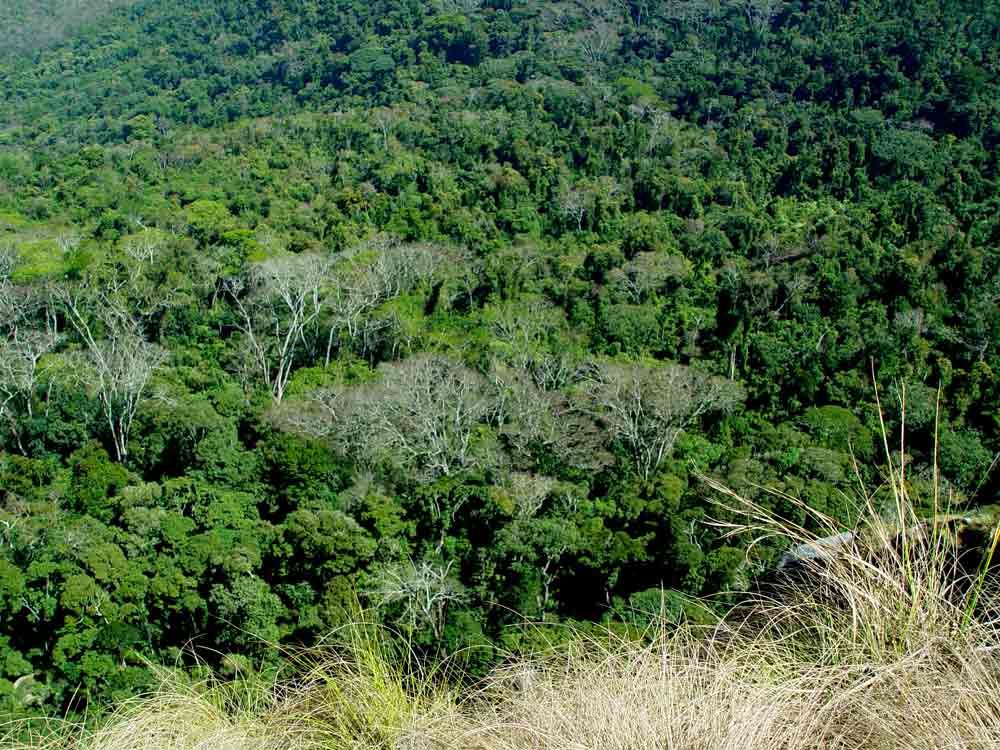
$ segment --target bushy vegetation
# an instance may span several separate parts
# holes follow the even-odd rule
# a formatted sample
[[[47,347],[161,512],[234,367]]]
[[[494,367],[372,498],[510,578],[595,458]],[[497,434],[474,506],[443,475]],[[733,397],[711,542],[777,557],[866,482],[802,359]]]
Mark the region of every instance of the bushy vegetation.
[[[775,534],[823,554],[800,556],[798,574],[784,578],[780,599],[758,595],[743,602],[726,620],[708,627],[668,622],[654,611],[645,630],[583,634],[575,630],[554,639],[539,626],[534,628],[543,650],[511,657],[485,679],[469,683],[447,668],[428,673],[421,660],[370,621],[358,619],[322,648],[296,658],[297,669],[278,677],[247,671],[228,681],[167,673],[157,691],[121,706],[105,725],[93,731],[59,722],[14,728],[10,746],[23,750],[158,748],[360,749],[408,747],[489,750],[568,750],[585,747],[639,750],[653,747],[696,748],[904,750],[919,748],[987,748],[1000,741],[997,698],[995,592],[982,577],[963,575],[955,531],[944,514],[918,517],[907,491],[903,466],[896,466],[885,487],[894,518],[887,522],[884,498],[864,497],[852,540],[835,549],[728,488],[716,487],[739,520],[730,532]],[[840,526],[820,513],[810,513],[819,528]],[[998,535],[995,531],[981,570],[988,570]]]
[[[157,684],[156,663],[190,665],[191,648],[218,672],[277,669],[284,659],[273,645],[306,646],[352,621],[355,598],[404,635],[415,652],[446,657],[482,677],[507,653],[533,649],[520,621],[627,629],[652,601],[668,621],[708,619],[730,607],[755,573],[774,565],[784,546],[726,534],[698,476],[712,476],[776,517],[815,533],[820,515],[850,528],[857,515],[844,490],[880,475],[874,381],[888,388],[886,432],[907,430],[908,482],[931,510],[932,484],[950,506],[990,504],[997,488],[989,469],[1000,446],[997,342],[1000,222],[997,195],[999,9],[995,2],[724,2],[469,2],[144,0],[0,68],[0,709],[9,714],[98,712]],[[689,604],[709,596],[711,613]]]

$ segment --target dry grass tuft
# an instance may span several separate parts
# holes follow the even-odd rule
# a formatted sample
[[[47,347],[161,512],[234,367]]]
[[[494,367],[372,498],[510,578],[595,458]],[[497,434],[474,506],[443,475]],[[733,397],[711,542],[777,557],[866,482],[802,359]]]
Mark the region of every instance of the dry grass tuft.
[[[26,736],[23,728],[13,727],[9,731],[20,738],[2,746],[26,750],[288,750],[322,747],[309,736],[308,728],[297,719],[289,721],[290,709],[294,709],[295,695],[291,689],[245,680],[224,683],[209,681],[194,684],[165,676],[161,690],[122,705],[100,728],[92,730],[67,723],[53,722]]]

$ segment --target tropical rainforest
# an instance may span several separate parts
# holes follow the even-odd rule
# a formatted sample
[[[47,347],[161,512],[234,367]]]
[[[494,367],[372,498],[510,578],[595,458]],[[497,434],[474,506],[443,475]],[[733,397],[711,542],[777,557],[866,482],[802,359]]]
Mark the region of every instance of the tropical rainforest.
[[[135,2],[6,2],[0,54],[0,715],[92,714],[153,684],[156,665],[224,671],[279,663],[284,649],[318,642],[366,607],[428,655],[462,658],[473,675],[532,638],[521,622],[641,625],[652,609],[668,619],[705,617],[694,597],[723,609],[783,552],[778,544],[731,535],[703,480],[724,481],[793,523],[810,523],[802,505],[850,523],[852,487],[877,481],[887,434],[916,487],[942,484],[954,509],[991,505],[999,488],[991,469],[1000,448],[1000,2],[989,0],[139,0]]]

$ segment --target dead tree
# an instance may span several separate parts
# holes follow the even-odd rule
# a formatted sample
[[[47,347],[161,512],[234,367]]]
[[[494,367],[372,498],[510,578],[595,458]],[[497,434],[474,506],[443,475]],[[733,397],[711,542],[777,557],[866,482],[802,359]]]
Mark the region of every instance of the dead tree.
[[[337,339],[344,336],[348,341],[365,341],[373,334],[385,328],[385,321],[372,321],[369,316],[380,305],[436,280],[445,264],[448,254],[443,248],[428,244],[403,244],[388,236],[378,236],[356,248],[333,268],[327,291],[327,305],[331,311],[325,361],[329,365]]]
[[[418,626],[430,626],[435,637],[441,637],[447,610],[450,605],[460,603],[468,597],[465,590],[451,573],[452,563],[442,564],[426,560],[417,562],[410,561],[383,569],[377,577],[375,587],[368,593],[382,605],[402,605],[404,619],[414,629]]]
[[[369,467],[388,462],[421,478],[431,480],[463,470],[490,465],[493,455],[475,440],[482,426],[487,424],[494,409],[494,393],[486,379],[459,363],[442,356],[420,355],[403,361],[381,365],[377,381],[363,385],[329,387],[316,391],[307,399],[274,407],[270,417],[280,427],[330,441],[336,449]]]
[[[672,279],[681,279],[691,272],[691,264],[682,256],[656,252],[640,253],[623,267],[614,269],[608,275],[609,286],[631,304],[641,304],[647,301],[650,296],[661,292]]]
[[[475,438],[480,426],[486,422],[493,404],[488,384],[484,378],[460,364],[442,356],[421,355],[380,367],[381,380],[373,385],[362,387],[350,403],[347,417],[364,426],[364,434],[358,436],[358,447],[370,461],[384,458],[429,479],[484,465],[490,458],[476,449]]]
[[[112,438],[116,459],[121,462],[127,461],[131,429],[139,407],[146,398],[150,382],[167,357],[165,350],[146,341],[136,318],[121,300],[101,290],[65,289],[59,291],[68,318],[84,346],[77,373],[82,382],[96,397]]]
[[[281,402],[299,355],[314,345],[316,328],[327,301],[325,291],[331,266],[330,260],[314,253],[273,258],[254,265],[245,279],[231,280],[226,283],[236,312],[251,366],[267,385],[275,402]]]
[[[649,479],[672,450],[678,437],[705,413],[730,409],[743,397],[739,384],[692,368],[674,364],[652,365],[606,362],[593,365],[583,389],[584,407],[605,425],[612,440],[625,448],[633,460],[637,471],[643,479]]]
[[[22,420],[35,417],[35,402],[45,377],[44,357],[52,351],[58,342],[58,337],[50,331],[27,329],[16,329],[6,341],[0,341],[0,420],[7,422],[12,436],[22,454],[26,452],[22,440]],[[45,392],[44,402],[47,410],[51,388],[51,382]]]
[[[494,402],[492,420],[504,445],[515,462],[531,462],[537,452],[549,453],[564,463],[575,467],[596,470],[611,463],[604,447],[603,436],[593,418],[583,410],[576,407],[562,391],[542,389],[533,373],[495,363],[490,374]]]

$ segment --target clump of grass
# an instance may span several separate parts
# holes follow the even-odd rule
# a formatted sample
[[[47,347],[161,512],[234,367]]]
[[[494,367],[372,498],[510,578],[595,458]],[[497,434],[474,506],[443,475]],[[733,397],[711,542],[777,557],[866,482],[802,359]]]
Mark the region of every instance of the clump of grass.
[[[473,747],[482,750],[644,750],[651,747],[668,750],[815,750],[821,748],[844,750],[896,750],[997,747],[1000,742],[1000,701],[994,688],[999,666],[991,653],[954,650],[945,655],[916,651],[879,664],[820,664],[802,657],[802,650],[782,640],[714,631],[714,635],[683,629],[663,634],[646,645],[593,642],[572,655],[518,663],[513,669],[519,686],[510,687],[511,675],[490,685],[493,693],[469,718],[477,730],[464,733],[478,742],[441,744],[448,748]]]
[[[0,748],[15,750],[362,750],[421,747],[412,743],[434,735],[438,724],[455,723],[457,701],[442,668],[427,669],[400,637],[365,620],[360,610],[354,623],[331,635],[329,643],[306,652],[285,654],[295,670],[293,676],[267,676],[241,668],[236,679],[189,681],[181,672],[163,670],[160,689],[123,704],[96,729],[67,722],[50,721],[41,726],[20,724],[8,727],[8,738],[0,741]]]
[[[838,522],[791,496],[781,496],[808,520],[799,524],[711,479],[705,479],[729,512],[728,534],[760,538],[778,536],[798,550],[795,574],[767,594],[750,595],[725,622],[701,632],[689,626],[659,633],[646,644],[590,642],[559,657],[522,661],[507,670],[523,676],[514,690],[500,673],[490,696],[473,718],[482,731],[482,750],[575,750],[579,748],[701,750],[728,748],[754,750],[902,750],[1000,747],[1000,648],[996,600],[987,575],[1000,535],[995,529],[978,570],[966,571],[958,539],[936,491],[927,517],[919,515],[910,494],[903,462],[884,441],[887,467],[885,485],[861,494],[857,525],[846,532]]]
[[[289,750],[293,748],[318,748],[299,721],[285,721],[296,704],[295,686],[263,681],[251,676],[229,681],[210,679],[194,682],[164,672],[162,685],[156,691],[124,703],[96,729],[67,722],[51,721],[42,726],[14,726],[9,728],[11,737],[2,746],[27,750]]]
[[[295,659],[304,667],[304,689],[300,690],[297,717],[329,748],[359,750],[386,748],[418,747],[422,738],[433,736],[441,727],[457,721],[458,694],[454,686],[461,680],[449,679],[448,663],[427,666],[410,647],[406,640],[378,625],[366,621],[360,611],[355,623],[334,634],[334,645],[304,653]]]
[[[806,521],[797,524],[710,478],[705,481],[722,498],[720,505],[739,521],[719,525],[728,527],[728,534],[753,538],[750,546],[767,537],[779,537],[807,554],[798,556],[799,577],[783,586],[782,595],[770,601],[763,597],[751,597],[743,609],[752,616],[752,621],[772,638],[786,640],[807,648],[811,659],[824,664],[886,664],[927,652],[990,652],[998,646],[997,601],[987,576],[1000,536],[1000,527],[995,528],[986,550],[970,571],[966,567],[967,551],[961,550],[952,515],[943,508],[936,462],[929,514],[919,515],[906,474],[906,446],[902,436],[896,453],[891,449],[884,421],[881,429],[886,463],[884,483],[873,489],[866,488],[857,469],[859,508],[855,527],[846,533],[838,521],[792,496],[775,492]],[[833,550],[817,540],[838,538]]]

